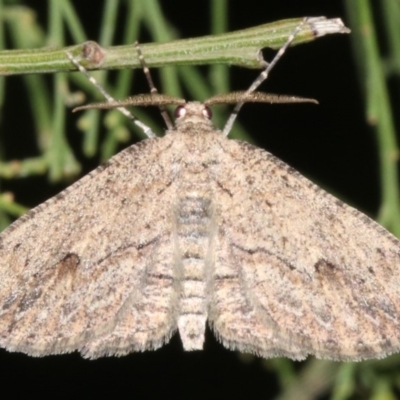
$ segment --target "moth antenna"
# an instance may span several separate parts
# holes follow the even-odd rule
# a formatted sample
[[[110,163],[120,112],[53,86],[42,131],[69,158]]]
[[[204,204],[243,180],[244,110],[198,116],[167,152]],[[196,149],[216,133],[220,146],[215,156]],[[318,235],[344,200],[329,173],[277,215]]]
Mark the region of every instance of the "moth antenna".
[[[88,72],[71,53],[67,51],[66,54],[69,59],[87,78],[101,93],[106,99],[110,103],[115,103],[116,101],[97,81],[94,77],[89,74]],[[150,127],[143,123],[138,119],[128,110],[124,106],[116,107],[121,113],[127,117],[137,126],[141,129],[148,138],[153,138],[157,136],[155,134]]]
[[[135,44],[136,49],[138,54],[138,58],[140,62],[145,76],[147,81],[150,88],[150,93],[153,94],[158,94],[158,90],[157,89],[152,78],[150,70],[147,65],[144,58],[143,54],[138,41],[136,41]],[[159,105],[158,107],[160,111],[161,115],[164,120],[166,125],[169,130],[173,128],[173,124],[166,108],[164,105]]]
[[[301,23],[297,26],[277,53],[273,59],[255,80],[249,88],[244,94],[244,97],[255,91],[260,85],[260,84],[266,80],[270,72],[282,56],[293,41],[306,22],[307,22],[308,18],[304,18]],[[230,132],[240,110],[245,103],[240,99],[234,108],[223,129],[223,135],[228,136]]]
[[[116,109],[125,107],[130,106],[155,106],[162,107],[165,105],[182,105],[187,102],[183,99],[167,95],[161,94],[155,93],[157,94],[142,94],[131,96],[125,99],[121,100],[117,100],[106,102],[93,103],[77,107],[73,109],[73,112],[85,110],[90,109]]]
[[[218,104],[237,104],[239,101],[245,103],[253,102],[254,103],[298,103],[311,103],[318,104],[318,101],[314,99],[288,95],[274,94],[270,93],[258,92],[254,92],[248,93],[245,91],[238,91],[236,92],[231,92],[229,93],[216,95],[206,100],[204,104],[208,106]]]

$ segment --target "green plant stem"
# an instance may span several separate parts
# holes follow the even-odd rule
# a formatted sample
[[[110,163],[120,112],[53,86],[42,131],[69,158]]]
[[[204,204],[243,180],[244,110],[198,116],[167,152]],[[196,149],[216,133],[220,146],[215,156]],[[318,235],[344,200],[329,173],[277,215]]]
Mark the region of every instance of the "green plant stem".
[[[260,55],[260,49],[267,47],[279,49],[292,31],[298,26],[302,19],[289,19],[229,33],[192,39],[179,40],[167,43],[157,43],[143,44],[141,47],[149,67],[155,67],[173,65],[180,65],[223,64],[244,66],[250,68],[259,68],[266,64]],[[35,73],[50,73],[75,70],[75,68],[68,59],[65,52],[70,51],[76,56],[81,56],[85,44],[59,49],[46,48],[38,49],[10,50],[0,52],[0,75]],[[100,48],[105,55],[100,64],[82,61],[82,65],[89,69],[111,69],[134,68],[140,67],[135,47],[131,45]],[[348,33],[349,30],[336,20],[329,20],[321,17],[314,18],[304,25],[301,31],[296,37],[294,44],[304,43],[313,40],[318,37],[333,33]]]
[[[381,60],[377,37],[373,19],[371,6],[369,0],[347,0],[346,3],[349,17],[352,23],[354,34],[352,38],[357,56],[358,66],[361,72],[362,82],[367,101],[366,107],[367,119],[376,129],[380,163],[382,200],[379,215],[379,221],[399,236],[400,232],[400,199],[399,194],[397,165],[399,154],[389,96],[383,64]]]

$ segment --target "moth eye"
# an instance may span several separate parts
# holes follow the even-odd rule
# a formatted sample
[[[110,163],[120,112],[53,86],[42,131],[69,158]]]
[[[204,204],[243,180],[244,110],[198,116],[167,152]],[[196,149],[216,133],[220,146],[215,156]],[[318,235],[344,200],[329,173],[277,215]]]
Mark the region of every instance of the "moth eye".
[[[206,106],[205,106],[202,112],[203,116],[208,119],[211,120],[212,116],[212,112],[210,108]]]
[[[181,106],[183,105],[179,106],[175,109],[175,110],[174,114],[175,118],[179,118],[185,116],[187,112],[185,106]]]

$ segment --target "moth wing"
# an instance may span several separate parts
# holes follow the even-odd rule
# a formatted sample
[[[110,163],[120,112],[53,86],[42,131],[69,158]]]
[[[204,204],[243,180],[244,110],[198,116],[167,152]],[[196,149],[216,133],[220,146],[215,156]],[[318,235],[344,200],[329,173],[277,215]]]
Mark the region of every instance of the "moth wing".
[[[0,345],[11,351],[19,351],[36,356],[80,350],[87,357],[127,353],[132,351],[158,347],[169,338],[175,327],[172,280],[165,280],[160,288],[157,278],[160,274],[170,274],[173,252],[170,245],[171,229],[168,214],[173,197],[173,181],[165,166],[171,164],[170,137],[144,141],[125,150],[53,198],[40,205],[18,220],[0,235]]]
[[[354,360],[383,357],[399,350],[400,324],[400,241],[365,215],[325,192],[294,170],[270,154],[249,144],[228,140],[222,143],[224,157],[214,178],[217,183],[217,203],[219,231],[216,246],[213,298],[210,309],[210,321],[216,333],[227,346],[269,357],[285,356],[300,360],[308,355],[337,360]]]

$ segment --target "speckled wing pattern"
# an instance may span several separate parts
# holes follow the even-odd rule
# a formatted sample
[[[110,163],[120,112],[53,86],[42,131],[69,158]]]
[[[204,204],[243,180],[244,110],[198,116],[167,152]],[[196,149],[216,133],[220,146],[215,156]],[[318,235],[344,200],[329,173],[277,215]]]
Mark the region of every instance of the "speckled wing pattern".
[[[170,137],[142,142],[127,149],[58,195],[34,209],[18,220],[0,236],[0,345],[11,351],[21,351],[35,356],[79,350],[88,357],[111,354],[121,354],[157,347],[172,334],[173,309],[176,309],[172,282],[166,280],[161,287],[153,272],[158,274],[173,263],[172,231],[167,214],[172,206],[165,190],[171,183],[171,176],[163,172],[164,162],[171,165],[170,153],[164,148],[169,146]],[[162,208],[158,202],[160,198],[153,195],[159,191],[164,191]]]
[[[271,154],[246,143],[228,141],[223,145],[230,160],[221,170],[221,187],[227,194],[228,202],[218,202],[221,206],[215,270],[226,278],[215,283],[210,318],[217,334],[226,346],[268,357],[285,356],[295,359],[303,359],[308,355],[337,360],[357,360],[369,358],[380,358],[399,350],[400,326],[400,241],[370,218],[327,193]]]
[[[309,355],[338,360],[354,360],[382,357],[399,350],[400,324],[399,241],[371,219],[328,194],[272,155],[254,146],[225,138],[206,118],[201,103],[187,103],[187,114],[177,119],[175,128],[162,138],[146,140],[125,150],[57,196],[34,209],[0,234],[0,347],[37,356],[77,351],[86,357],[93,358],[158,348],[178,330],[185,350],[202,350],[206,320],[226,347],[269,357],[280,356],[302,359]]]

